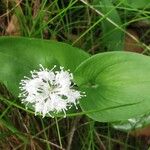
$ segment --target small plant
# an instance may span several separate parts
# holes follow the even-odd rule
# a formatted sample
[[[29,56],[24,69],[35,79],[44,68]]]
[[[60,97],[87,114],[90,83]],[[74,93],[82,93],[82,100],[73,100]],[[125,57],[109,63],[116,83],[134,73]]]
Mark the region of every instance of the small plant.
[[[109,122],[122,121],[145,114],[149,111],[149,92],[150,86],[149,82],[150,71],[149,73],[150,65],[150,61],[149,57],[134,53],[120,52],[115,52],[103,53],[91,56],[91,57],[84,51],[62,43],[39,40],[24,38],[11,38],[5,37],[0,39],[0,43],[1,47],[0,51],[1,65],[6,67],[1,68],[0,78],[2,83],[7,83],[6,86],[17,99],[19,92],[19,85],[22,92],[20,95],[22,102],[26,104],[26,106],[35,108],[35,113],[41,114],[43,117],[48,113],[49,115],[54,117],[56,113],[63,111],[64,112],[74,104],[75,106],[79,99],[81,99],[79,105],[81,106],[83,113],[88,115],[91,118],[97,121],[104,122]],[[60,71],[56,71],[50,70],[55,65],[62,66],[73,73],[66,72],[61,66]],[[31,70],[35,70],[31,72],[32,78],[25,77],[22,81],[22,78],[28,74]],[[77,84],[77,90],[73,89],[72,81]],[[86,92],[86,97],[83,96],[79,91]],[[38,72],[36,69],[39,65],[41,63],[41,68]],[[11,44],[13,43],[17,43],[17,45]],[[55,112],[52,114],[48,112]],[[27,42],[30,46],[26,45]],[[66,114],[67,116],[72,114]],[[11,77],[8,75],[11,74]]]
[[[11,35],[11,37],[0,37],[0,137],[0,149],[34,149],[38,150],[45,149],[51,150],[56,149],[64,149],[68,150],[75,149],[87,150],[126,149],[148,149],[149,144],[147,139],[134,136],[133,132],[138,133],[137,135],[144,136],[150,135],[149,131],[150,117],[149,97],[150,89],[150,58],[144,55],[126,52],[124,51],[131,51],[150,55],[149,38],[150,20],[150,12],[149,14],[150,3],[146,0],[94,0],[90,1],[86,0],[44,1],[37,0],[33,1],[6,1],[2,0],[0,7],[0,35],[4,36]],[[144,127],[146,127],[142,133],[138,132]],[[22,37],[12,37],[13,35]]]

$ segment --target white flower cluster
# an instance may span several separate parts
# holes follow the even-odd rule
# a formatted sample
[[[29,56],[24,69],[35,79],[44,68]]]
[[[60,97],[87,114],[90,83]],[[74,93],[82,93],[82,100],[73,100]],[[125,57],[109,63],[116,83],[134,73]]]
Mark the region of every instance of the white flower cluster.
[[[45,68],[40,64],[41,69],[37,70],[31,71],[31,78],[25,77],[24,78],[20,83],[21,86],[19,87],[21,91],[20,95],[18,96],[23,100],[21,101],[27,105],[25,106],[31,105],[35,110],[35,115],[38,113],[45,117],[45,115],[49,115],[54,118],[53,114],[58,113],[63,111],[65,115],[64,116],[65,118],[66,114],[66,110],[70,109],[74,103],[75,107],[76,105],[79,101],[78,100],[82,97],[86,95],[82,94],[81,93],[81,92],[74,89],[72,83],[73,77],[72,73],[69,73],[69,71],[64,71],[63,67],[60,67],[60,71],[53,71],[56,66],[55,66],[50,70],[46,68]]]

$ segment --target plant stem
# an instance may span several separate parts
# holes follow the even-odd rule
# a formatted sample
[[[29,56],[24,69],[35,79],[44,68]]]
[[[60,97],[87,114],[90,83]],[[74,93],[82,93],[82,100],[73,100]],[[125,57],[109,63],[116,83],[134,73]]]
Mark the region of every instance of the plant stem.
[[[58,135],[60,147],[62,148],[62,144],[61,139],[59,127],[57,117],[55,117],[56,126]]]

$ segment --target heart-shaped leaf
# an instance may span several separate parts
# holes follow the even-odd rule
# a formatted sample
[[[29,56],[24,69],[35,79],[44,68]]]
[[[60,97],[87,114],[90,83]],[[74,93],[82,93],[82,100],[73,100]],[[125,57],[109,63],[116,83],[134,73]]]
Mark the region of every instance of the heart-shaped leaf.
[[[81,100],[81,106],[84,111],[87,111],[87,115],[93,119],[97,121],[104,122],[110,122],[115,121],[126,120],[145,113],[150,111],[150,57],[138,54],[126,52],[110,52],[108,53],[104,53],[98,54],[86,60],[79,66],[75,72],[75,79],[79,87],[81,87],[81,90],[85,91],[87,96]]]
[[[33,70],[39,68],[39,64],[41,64],[45,67],[51,68],[55,65],[62,66],[66,68],[64,69],[70,69],[72,73],[81,62],[89,57],[89,55],[85,52],[79,49],[66,44],[54,41],[43,40],[26,38],[22,38],[16,37],[18,38],[10,37],[1,37],[0,40],[0,63],[1,67],[0,72],[0,82],[3,82],[12,93],[17,96],[19,91],[19,83],[22,78],[29,75],[31,70]]]

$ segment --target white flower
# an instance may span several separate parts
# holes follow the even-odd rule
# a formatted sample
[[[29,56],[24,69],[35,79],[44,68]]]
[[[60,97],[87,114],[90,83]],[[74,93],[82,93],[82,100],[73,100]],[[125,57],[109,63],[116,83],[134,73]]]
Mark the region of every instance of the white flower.
[[[68,71],[64,71],[64,67],[60,67],[60,71],[53,71],[56,66],[55,66],[50,70],[46,68],[45,68],[40,64],[41,69],[37,70],[31,71],[31,78],[25,77],[24,78],[20,83],[21,86],[19,87],[21,91],[20,95],[18,96],[21,98],[22,102],[26,104],[26,108],[28,105],[32,106],[35,110],[35,115],[38,114],[42,114],[43,117],[47,116],[45,115],[49,115],[53,118],[55,113],[64,112],[64,118],[66,115],[66,111],[72,107],[73,104],[77,109],[76,105],[79,103],[79,99],[84,96],[85,96],[85,94],[81,94],[81,92],[74,89],[73,90],[73,85],[75,85],[76,84],[72,84],[73,76],[73,74]]]

